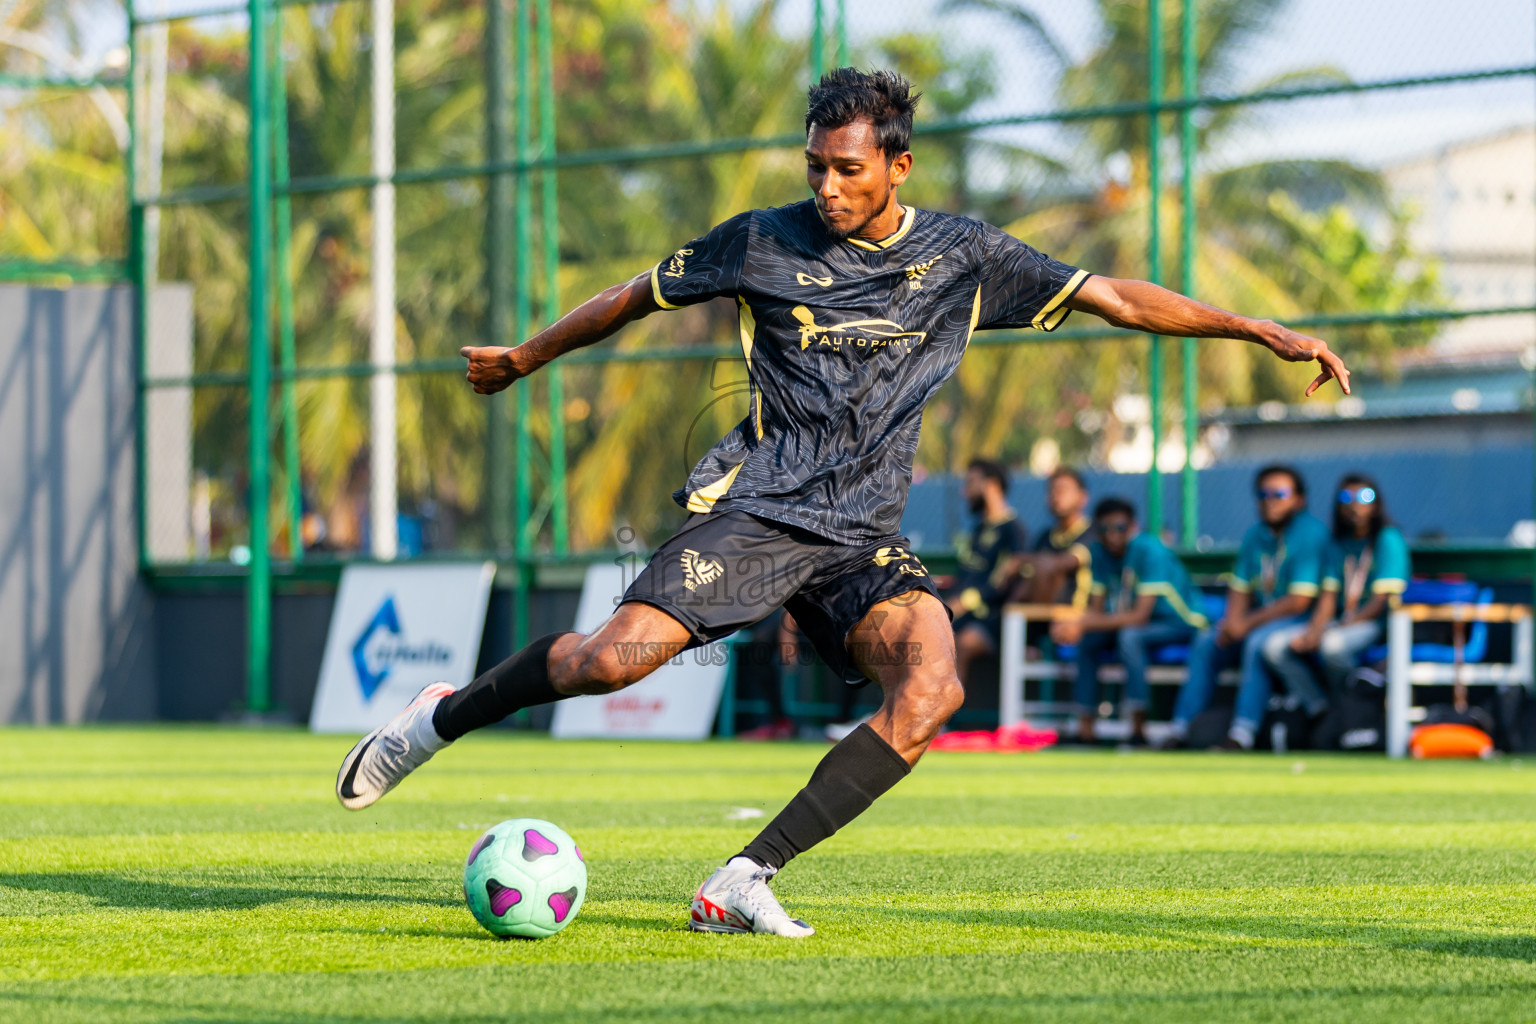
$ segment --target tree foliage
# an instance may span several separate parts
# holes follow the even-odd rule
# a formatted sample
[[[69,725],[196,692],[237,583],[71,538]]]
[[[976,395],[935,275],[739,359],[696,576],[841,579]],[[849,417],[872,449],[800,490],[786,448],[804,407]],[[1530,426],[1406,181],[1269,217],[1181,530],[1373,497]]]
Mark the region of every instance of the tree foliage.
[[[553,4],[555,124],[560,152],[798,132],[802,124],[807,42],[779,31],[780,3],[688,5],[672,0],[574,0]],[[1339,162],[1295,161],[1218,169],[1198,180],[1201,239],[1192,286],[1205,300],[1265,316],[1354,309],[1393,310],[1435,299],[1434,279],[1407,247],[1403,221],[1374,173]],[[1068,124],[1049,153],[999,132],[920,134],[905,203],[985,217],[1059,257],[1104,274],[1144,274],[1149,200],[1145,117]],[[572,541],[576,547],[610,547],[615,524],[629,523],[652,542],[683,517],[669,497],[699,453],[744,415],[746,374],[740,360],[572,364],[564,369]],[[528,238],[537,251],[545,230],[557,231],[562,308],[641,270],[739,209],[795,201],[805,194],[802,159],[793,147],[580,166],[559,172],[560,223],[543,225],[535,200]],[[1116,394],[1145,388],[1137,343],[976,346],[928,419],[919,461],[930,470],[957,466],[976,453],[1021,460],[1038,437],[1056,436],[1070,455],[1102,454],[1105,414]],[[80,92],[0,95],[0,257],[121,256],[126,244],[123,161],[107,122]],[[399,361],[441,359],[489,338],[489,295],[511,283],[488,278],[489,180],[475,178],[399,186],[396,229]],[[404,169],[487,160],[487,10],[482,2],[414,0],[395,5],[397,162]],[[281,32],[292,175],[366,175],[369,165],[369,10],[362,4],[283,8]],[[398,386],[401,508],[434,514],[437,544],[471,550],[489,546],[487,495],[488,406],[453,373],[401,375]],[[336,366],[368,359],[370,191],[356,188],[293,196],[290,247],[299,364]],[[169,28],[163,188],[240,183],[247,173],[246,36],[228,23],[179,22]],[[160,215],[158,278],[194,283],[195,370],[243,371],[247,357],[247,207],[233,201],[169,206]],[[966,0],[949,6],[983,8],[1059,71],[1058,103],[1072,107],[1139,100],[1146,95],[1146,4],[1102,1],[1099,43],[1075,62],[1029,6],[1006,0]],[[363,498],[369,426],[367,380],[339,376],[297,384],[304,486],[312,504],[341,523]],[[960,48],[937,32],[911,32],[879,41],[857,57],[901,68],[926,94],[923,123],[963,119],[994,95],[994,56]],[[238,386],[201,389],[195,403],[195,465],[210,476],[236,542],[243,498],[246,406]],[[1206,90],[1239,87],[1242,49],[1271,25],[1284,0],[1213,0],[1202,4],[1200,74]],[[607,344],[618,350],[738,343],[735,308],[722,301],[644,320]],[[1281,394],[1296,378],[1234,344],[1208,347],[1200,381],[1205,402],[1249,402]],[[2,24],[47,32],[68,44],[99,8],[18,0]],[[1361,328],[1344,344],[1379,355],[1423,336]],[[1200,118],[1199,145],[1210,148],[1241,124],[1242,112],[1227,108]],[[548,446],[547,375],[540,375],[528,417],[538,443]],[[540,258],[528,258],[535,324],[546,303]],[[37,72],[37,61],[0,47],[0,69]],[[1337,71],[1297,69],[1284,82],[1337,80]],[[1177,194],[1164,183],[1165,225],[1178,223]],[[1165,231],[1163,266],[1178,266],[1176,231]],[[1170,90],[1178,90],[1176,38],[1169,32]]]

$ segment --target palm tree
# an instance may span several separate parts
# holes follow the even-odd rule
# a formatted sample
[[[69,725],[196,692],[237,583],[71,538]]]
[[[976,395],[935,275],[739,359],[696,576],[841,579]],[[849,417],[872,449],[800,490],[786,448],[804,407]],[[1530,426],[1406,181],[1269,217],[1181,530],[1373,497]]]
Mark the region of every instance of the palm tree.
[[[1391,204],[1379,175],[1342,160],[1267,161],[1203,173],[1196,186],[1201,232],[1192,281],[1169,281],[1211,302],[1258,315],[1280,317],[1344,310],[1397,310],[1435,300],[1435,270],[1414,257],[1406,245],[1406,215]],[[996,452],[1020,459],[1036,437],[1056,436],[1069,453],[1082,457],[1102,439],[1097,427],[1116,392],[1146,388],[1128,366],[1142,364],[1144,346],[1123,342],[1076,354],[1061,344],[1029,345],[972,354],[958,376],[950,431],[935,432],[924,452],[930,460],[956,468],[973,452]],[[1151,190],[1147,117],[1103,118],[1063,125],[1063,133],[1077,144],[1076,165],[1094,171],[1057,180],[1033,211],[1007,224],[1007,230],[1066,261],[1117,276],[1144,276]],[[1147,97],[1148,3],[1098,0],[1102,30],[1093,52],[1075,62],[1031,7],[1016,0],[951,0],[947,7],[987,10],[1024,37],[1035,55],[1059,71],[1057,98],[1062,109],[1135,102]],[[1207,93],[1343,82],[1343,73],[1328,67],[1300,68],[1258,83],[1239,83],[1244,47],[1270,28],[1287,0],[1201,0],[1197,63],[1200,85]],[[1249,403],[1290,393],[1298,372],[1245,347],[1228,346],[1201,361],[1201,390],[1208,403]],[[1399,345],[1423,342],[1427,331],[1362,327],[1338,337],[1347,352],[1381,357]],[[1196,132],[1199,150],[1209,150],[1243,122],[1241,107],[1220,107],[1202,115]],[[1177,32],[1165,33],[1169,96],[1182,91]],[[1165,180],[1161,199],[1166,224],[1177,224],[1181,213],[1176,193]],[[1359,222],[1361,213],[1388,225],[1388,243],[1378,246]],[[1178,267],[1177,231],[1163,233],[1162,266]],[[1180,3],[1162,6],[1169,26],[1179,23]],[[1129,168],[1121,178],[1098,173],[1118,161]],[[1031,384],[1041,379],[1059,386],[1043,390]]]

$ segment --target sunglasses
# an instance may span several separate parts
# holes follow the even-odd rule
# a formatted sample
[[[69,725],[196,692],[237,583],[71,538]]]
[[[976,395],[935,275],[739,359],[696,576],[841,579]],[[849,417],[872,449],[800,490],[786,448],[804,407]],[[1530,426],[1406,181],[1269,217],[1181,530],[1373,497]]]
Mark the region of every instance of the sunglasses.
[[[1361,487],[1357,493],[1347,489],[1339,491],[1337,498],[1338,502],[1345,505],[1355,503],[1366,505],[1374,503],[1377,497],[1376,493],[1371,487]]]
[[[1289,488],[1261,488],[1256,490],[1256,497],[1260,500],[1284,500],[1293,496],[1294,491]]]
[[[1131,529],[1130,524],[1126,523],[1117,523],[1113,524],[1102,524],[1099,528],[1100,532],[1106,534],[1122,534],[1126,533]]]

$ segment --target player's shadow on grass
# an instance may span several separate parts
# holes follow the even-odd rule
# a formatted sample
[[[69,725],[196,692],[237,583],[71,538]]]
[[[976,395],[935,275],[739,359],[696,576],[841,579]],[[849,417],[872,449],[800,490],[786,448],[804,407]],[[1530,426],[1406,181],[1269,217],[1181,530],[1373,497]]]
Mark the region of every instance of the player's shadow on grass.
[[[227,884],[221,879],[198,883],[171,883],[98,873],[0,873],[0,887],[26,891],[83,896],[99,904],[129,909],[180,911],[248,909],[294,899],[349,903],[398,903],[419,905],[452,906],[462,902],[456,898],[436,898],[364,891],[339,891],[335,889]],[[410,879],[411,884],[420,884],[420,879]]]
[[[1063,933],[1106,933],[1163,940],[1176,939],[1214,945],[1277,940],[1289,943],[1324,940],[1396,950],[1410,950],[1459,956],[1536,962],[1536,935],[1508,935],[1435,927],[1400,926],[1371,922],[1353,922],[1336,917],[1307,921],[1281,917],[1218,915],[1203,916],[1193,913],[1121,913],[1106,911],[1061,912],[1046,910],[1003,910],[969,909],[948,911],[916,908],[850,906],[842,908],[852,915],[872,916],[907,925],[926,922],[993,927],[1013,927]]]

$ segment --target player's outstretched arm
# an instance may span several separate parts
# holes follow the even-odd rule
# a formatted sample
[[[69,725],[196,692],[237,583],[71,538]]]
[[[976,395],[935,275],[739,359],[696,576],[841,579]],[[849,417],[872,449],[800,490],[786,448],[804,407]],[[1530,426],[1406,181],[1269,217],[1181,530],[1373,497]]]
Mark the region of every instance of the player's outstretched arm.
[[[1321,371],[1304,392],[1309,396],[1330,379],[1337,379],[1344,394],[1350,393],[1349,372],[1338,355],[1332,352],[1325,341],[1289,329],[1272,321],[1249,318],[1205,304],[1148,282],[1091,276],[1066,304],[1069,308],[1097,315],[1115,326],[1166,336],[1241,339],[1264,346],[1286,361],[1318,361]]]
[[[648,271],[628,281],[609,287],[520,345],[510,348],[495,346],[468,346],[461,348],[460,355],[469,360],[467,378],[478,394],[494,394],[567,352],[596,343],[610,336],[626,325],[659,309],[652,294]]]

